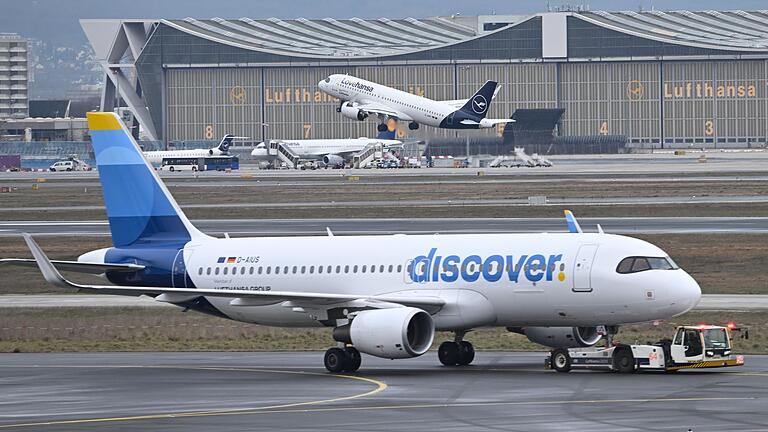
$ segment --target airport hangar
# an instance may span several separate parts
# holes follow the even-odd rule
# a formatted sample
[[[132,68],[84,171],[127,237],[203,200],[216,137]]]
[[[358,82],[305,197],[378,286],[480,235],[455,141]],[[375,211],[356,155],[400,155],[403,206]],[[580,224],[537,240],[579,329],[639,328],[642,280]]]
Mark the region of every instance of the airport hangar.
[[[768,140],[768,11],[642,12],[548,12],[524,16],[439,17],[424,19],[282,19],[82,20],[81,24],[105,72],[101,110],[113,111],[118,92],[150,139],[171,142],[215,139],[226,132],[253,138],[254,142],[270,139],[339,138],[375,135],[374,120],[360,122],[344,118],[334,110],[339,103],[318,90],[317,82],[332,73],[346,73],[436,99],[467,98],[489,78],[503,85],[489,112],[489,117],[507,118],[518,108],[565,108],[565,114],[557,126],[556,135],[625,135],[634,147],[762,147]],[[449,131],[425,127],[409,132],[405,123],[398,125],[397,136],[446,138],[472,134],[490,137],[502,131]]]

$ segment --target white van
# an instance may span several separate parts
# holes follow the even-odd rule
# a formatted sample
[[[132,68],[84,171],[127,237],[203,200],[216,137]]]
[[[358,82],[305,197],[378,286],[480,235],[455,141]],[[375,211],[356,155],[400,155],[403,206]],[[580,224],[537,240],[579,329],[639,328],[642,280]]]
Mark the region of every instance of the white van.
[[[61,171],[73,171],[75,170],[75,166],[73,162],[74,161],[68,160],[66,161],[60,161],[56,162],[52,165],[49,167],[50,171],[56,172]]]

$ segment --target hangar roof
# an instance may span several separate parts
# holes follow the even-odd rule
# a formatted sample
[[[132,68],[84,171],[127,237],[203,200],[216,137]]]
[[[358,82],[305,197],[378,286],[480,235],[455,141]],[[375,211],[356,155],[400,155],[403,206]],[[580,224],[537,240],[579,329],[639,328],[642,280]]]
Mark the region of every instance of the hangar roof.
[[[246,18],[231,20],[216,18],[205,20],[186,18],[182,20],[162,20],[165,24],[194,35],[247,49],[268,50],[305,56],[330,57],[388,56],[423,50],[459,42],[476,36],[476,30],[443,18],[419,19],[409,18],[392,20],[385,18],[366,20],[355,18],[340,20],[330,18],[311,20],[302,18],[287,20],[272,18],[261,20]]]
[[[250,18],[230,19],[215,18],[206,20],[187,18],[180,20],[162,20],[161,22],[184,32],[224,44],[252,50],[272,52],[303,57],[380,57],[417,52],[458,43],[522,23],[533,17],[548,14],[520,16],[437,17],[425,19],[359,19],[308,19],[302,18],[287,20],[275,18],[256,20]],[[566,12],[568,15],[604,28],[639,37],[679,45],[733,51],[768,51],[768,11],[685,11],[623,11],[619,12],[591,11]]]
[[[716,11],[711,10],[702,12],[682,11],[609,12],[601,11],[576,13],[579,18],[607,28],[641,37],[677,44],[728,50],[746,49],[752,51],[768,50],[768,11]]]

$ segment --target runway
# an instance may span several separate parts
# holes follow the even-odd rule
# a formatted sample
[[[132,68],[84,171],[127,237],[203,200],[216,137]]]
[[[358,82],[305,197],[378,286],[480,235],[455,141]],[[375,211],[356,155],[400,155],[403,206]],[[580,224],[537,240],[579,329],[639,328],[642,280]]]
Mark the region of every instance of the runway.
[[[55,294],[21,295],[0,295],[0,308],[41,308],[66,307],[177,307],[168,303],[158,302],[147,296],[136,297],[128,296]],[[761,311],[768,310],[768,295],[742,295],[704,294],[694,310],[701,311]]]
[[[503,233],[544,232],[563,232],[567,229],[564,218],[421,218],[417,219],[224,219],[192,220],[193,224],[204,232],[214,235],[226,233],[236,236],[326,235],[326,226],[339,235],[388,234],[399,233],[414,234]],[[578,218],[584,231],[595,232],[598,223],[607,233],[622,234],[724,233],[768,233],[768,217],[607,217],[603,218]],[[6,221],[0,223],[0,236],[15,235],[20,232],[27,232],[34,235],[79,236],[94,235],[98,236],[109,235],[109,227],[106,221]]]
[[[562,430],[595,431],[681,431],[768,430],[768,356],[747,356],[744,368],[686,371],[675,374],[638,373],[630,376],[588,370],[563,374],[543,369],[544,353],[478,352],[474,365],[462,368],[439,367],[434,351],[416,359],[391,361],[363,355],[362,371],[351,376],[326,374],[322,366],[322,353],[100,353],[78,354],[0,354],[3,390],[0,394],[0,429],[59,431],[110,430],[175,430],[194,431],[277,430],[456,431],[479,430],[540,431]]]

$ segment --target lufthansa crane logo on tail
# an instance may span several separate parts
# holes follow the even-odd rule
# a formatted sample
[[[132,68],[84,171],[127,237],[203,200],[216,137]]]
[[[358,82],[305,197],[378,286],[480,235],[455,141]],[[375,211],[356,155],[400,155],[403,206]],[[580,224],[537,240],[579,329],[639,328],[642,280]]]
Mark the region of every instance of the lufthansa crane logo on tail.
[[[472,109],[475,113],[480,114],[484,114],[487,109],[487,101],[485,97],[481,95],[475,95],[472,100]]]

